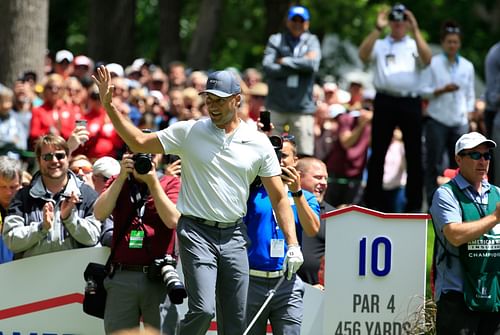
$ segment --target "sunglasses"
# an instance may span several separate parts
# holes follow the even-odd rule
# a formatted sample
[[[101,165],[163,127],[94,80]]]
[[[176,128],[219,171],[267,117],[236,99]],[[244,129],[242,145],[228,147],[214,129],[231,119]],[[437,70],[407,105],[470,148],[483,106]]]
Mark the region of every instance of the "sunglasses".
[[[456,27],[446,27],[445,30],[447,33],[451,33],[460,34],[460,28]]]
[[[282,137],[283,141],[291,142],[292,144],[296,144],[295,140],[295,136],[290,134],[286,134],[282,135]]]
[[[45,88],[45,90],[55,93],[60,92],[58,91],[62,88],[58,86],[48,85],[46,85]]]
[[[467,152],[458,154],[461,156],[469,156],[471,159],[476,160],[480,160],[482,156],[485,160],[489,161],[492,157],[492,152],[488,152],[482,153],[475,151],[471,151],[473,152]]]
[[[77,167],[71,167],[70,170],[77,174],[81,171],[80,170],[84,173],[87,174],[93,171],[92,167],[86,166],[79,166]]]
[[[61,160],[65,158],[66,158],[66,153],[45,153],[47,154],[42,154],[41,157],[44,161],[51,161],[55,158],[54,157],[58,160]]]

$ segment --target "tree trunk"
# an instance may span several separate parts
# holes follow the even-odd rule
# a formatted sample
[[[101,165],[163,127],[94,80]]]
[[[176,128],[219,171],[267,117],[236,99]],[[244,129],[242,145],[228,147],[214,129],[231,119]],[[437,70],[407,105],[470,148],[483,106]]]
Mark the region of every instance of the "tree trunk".
[[[265,0],[265,4],[267,16],[266,27],[266,32],[267,36],[278,32],[282,30],[285,25],[286,20],[286,16],[288,9],[291,5],[289,0]]]
[[[205,70],[209,68],[210,64],[210,55],[213,43],[218,26],[218,22],[221,20],[220,15],[222,7],[222,0],[203,0],[199,11],[197,27],[193,35],[187,60],[188,66],[195,70]]]
[[[89,50],[89,56],[96,61],[103,61],[107,63],[115,62],[125,66],[133,61],[134,57],[134,42],[135,24],[136,0],[90,0],[89,27],[89,36],[88,40]]]
[[[182,59],[182,53],[180,35],[180,24],[182,5],[182,0],[164,0],[159,2],[160,28],[159,36],[160,48],[160,64],[163,69],[167,69],[169,63],[173,61],[178,61]]]
[[[39,80],[44,76],[44,64],[47,47],[48,37],[48,24],[49,0],[2,0],[0,3],[0,13],[2,13],[2,20],[0,20],[0,40],[2,44],[0,48],[0,82],[11,88],[17,78],[25,71],[30,70],[36,72]]]

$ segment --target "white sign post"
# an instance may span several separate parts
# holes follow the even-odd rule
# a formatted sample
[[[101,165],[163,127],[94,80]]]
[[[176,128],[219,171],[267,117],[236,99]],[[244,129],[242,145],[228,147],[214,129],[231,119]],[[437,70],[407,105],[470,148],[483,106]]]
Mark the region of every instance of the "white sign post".
[[[386,214],[355,206],[351,206],[326,214],[326,243],[325,262],[324,334],[341,335],[353,335],[414,334],[414,327],[423,320],[421,316],[425,299],[426,258],[427,214]]]

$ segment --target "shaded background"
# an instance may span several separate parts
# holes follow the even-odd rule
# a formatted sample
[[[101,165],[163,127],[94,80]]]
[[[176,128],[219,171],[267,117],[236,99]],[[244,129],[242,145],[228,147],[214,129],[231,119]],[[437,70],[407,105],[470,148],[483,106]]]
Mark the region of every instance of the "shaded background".
[[[311,12],[311,31],[319,36],[325,51],[321,69],[321,75],[329,74],[338,80],[346,67],[361,67],[355,48],[374,26],[377,12],[381,7],[394,4],[382,1],[352,0],[325,0],[305,1],[271,0],[82,0],[75,1],[59,0],[1,0],[0,12],[4,13],[0,25],[0,82],[10,85],[22,70],[32,69],[42,75],[44,54],[47,50],[52,54],[61,49],[68,49],[76,55],[85,53],[96,61],[117,62],[128,66],[135,58],[144,57],[165,68],[168,63],[174,60],[182,60],[189,68],[205,70],[225,68],[231,66],[241,70],[250,67],[259,67],[267,38],[272,33],[282,29],[287,9],[291,4],[307,5]],[[415,14],[427,42],[439,44],[439,27],[444,20],[454,19],[462,26],[463,34],[462,55],[474,62],[478,75],[483,76],[483,62],[488,48],[500,39],[500,0],[423,0],[402,2]]]

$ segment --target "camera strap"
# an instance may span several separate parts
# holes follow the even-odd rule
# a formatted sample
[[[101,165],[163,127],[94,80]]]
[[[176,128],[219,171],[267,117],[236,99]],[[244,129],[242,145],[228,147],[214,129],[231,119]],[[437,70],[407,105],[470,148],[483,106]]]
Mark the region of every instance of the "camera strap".
[[[146,201],[149,194],[149,189],[145,187],[145,190],[141,192],[141,188],[139,184],[134,180],[130,180],[130,188],[131,192],[130,197],[131,201],[134,205],[137,215],[136,217],[139,219],[139,223],[141,227],[144,234],[144,245],[148,253],[151,254],[151,247],[150,242],[148,238],[147,230],[143,223],[142,219],[144,215],[146,206]]]
[[[140,221],[142,226],[142,217],[144,216],[146,200],[149,194],[149,190],[147,189],[143,192],[141,192],[140,188],[137,182],[133,180],[130,180],[130,188],[131,190],[130,199],[135,208],[137,213],[137,217]]]

